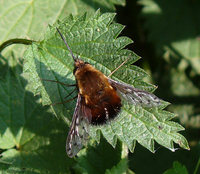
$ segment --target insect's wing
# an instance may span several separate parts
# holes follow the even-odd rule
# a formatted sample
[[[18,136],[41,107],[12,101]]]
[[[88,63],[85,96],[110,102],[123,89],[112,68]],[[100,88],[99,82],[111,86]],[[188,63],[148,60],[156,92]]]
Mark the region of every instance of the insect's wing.
[[[91,113],[89,108],[86,108],[86,106],[82,104],[80,93],[78,96],[76,105],[72,120],[71,126],[68,135],[66,143],[66,151],[69,157],[74,157],[80,150],[87,140],[88,138],[88,132],[89,124],[91,116]]]
[[[117,92],[122,98],[130,103],[134,104],[135,105],[140,105],[146,107],[152,107],[157,106],[161,104],[161,99],[158,98],[158,97],[151,93],[135,88],[130,85],[110,79],[108,79],[110,84],[115,88],[116,88]]]

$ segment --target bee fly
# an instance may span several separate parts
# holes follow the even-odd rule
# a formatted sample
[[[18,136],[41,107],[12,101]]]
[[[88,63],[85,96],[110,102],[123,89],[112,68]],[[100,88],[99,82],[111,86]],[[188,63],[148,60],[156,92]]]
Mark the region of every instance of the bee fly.
[[[74,61],[74,75],[76,79],[76,85],[78,92],[77,100],[71,124],[66,143],[66,151],[69,157],[74,157],[80,150],[88,138],[88,132],[89,124],[98,125],[103,124],[117,116],[122,106],[122,99],[123,99],[134,105],[141,105],[145,107],[151,107],[158,106],[161,102],[161,100],[153,94],[142,90],[137,89],[125,83],[120,82],[113,80],[106,76],[101,72],[88,63],[83,61],[80,59],[75,57],[72,52],[64,37],[61,33],[57,27],[58,32],[68,49]],[[118,68],[124,64],[123,62]],[[64,83],[58,82],[62,84]]]

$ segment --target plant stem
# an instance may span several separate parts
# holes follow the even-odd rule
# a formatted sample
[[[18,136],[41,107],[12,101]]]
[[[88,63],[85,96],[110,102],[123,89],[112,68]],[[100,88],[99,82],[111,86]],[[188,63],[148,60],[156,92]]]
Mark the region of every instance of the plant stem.
[[[30,45],[34,42],[36,41],[25,39],[20,39],[14,38],[16,39],[11,39],[6,41],[0,45],[0,53],[1,53],[3,49],[10,45],[15,44],[19,44]]]
[[[128,158],[128,148],[126,144],[124,143],[122,143],[122,150],[121,155],[121,159]]]
[[[196,166],[194,173],[195,174],[197,174],[200,164],[200,157],[199,159]]]

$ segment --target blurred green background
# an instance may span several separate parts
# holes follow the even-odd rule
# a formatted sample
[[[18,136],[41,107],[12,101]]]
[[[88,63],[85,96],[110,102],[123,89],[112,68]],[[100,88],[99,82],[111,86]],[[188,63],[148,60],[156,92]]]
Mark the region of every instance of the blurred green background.
[[[0,1],[0,44],[11,38],[30,38],[35,40],[42,39],[45,30],[48,24],[51,24],[71,13],[75,15],[83,14],[85,11],[92,15],[99,7],[102,13],[107,12],[116,12],[116,22],[125,25],[125,28],[120,35],[129,37],[135,42],[127,47],[143,58],[135,63],[145,70],[151,77],[144,80],[159,86],[155,92],[155,94],[164,100],[172,104],[166,109],[177,114],[175,120],[185,127],[186,130],[182,133],[187,139],[191,148],[190,152],[179,148],[175,153],[157,145],[157,150],[154,155],[146,149],[137,144],[136,148],[134,153],[130,153],[128,158],[129,162],[129,168],[136,173],[140,174],[153,173],[162,173],[172,167],[174,161],[178,161],[186,167],[189,173],[193,173],[200,157],[200,11],[200,0],[194,0],[121,0],[69,0],[65,1],[61,0],[54,2],[53,0],[35,1],[12,0],[8,1]],[[9,59],[10,65],[14,66],[19,63],[23,56],[24,50],[27,48],[18,45],[6,48],[2,54],[5,57],[13,57]],[[12,61],[13,58],[18,59],[17,63]],[[17,68],[14,69],[18,72],[22,71]],[[196,173],[200,173],[200,168]],[[5,10],[9,12],[4,14]],[[4,151],[0,149],[0,153]],[[1,73],[2,78],[4,73]]]
[[[174,153],[170,152],[162,147],[158,148],[157,152],[153,154],[144,149],[140,146],[137,146],[134,154],[130,154],[130,167],[137,173],[161,173],[172,166],[173,161],[178,161],[185,165],[190,173],[193,173],[195,167],[200,156],[200,15],[199,11],[200,7],[200,1],[196,0],[171,0],[167,1],[161,0],[144,0],[134,1],[128,0],[125,7],[117,7],[117,21],[122,24],[126,25],[123,34],[133,39],[134,43],[129,48],[142,57],[137,63],[137,65],[142,67],[153,77],[149,80],[158,87],[155,93],[163,99],[171,103],[171,105],[166,109],[177,114],[176,120],[182,124],[187,129],[183,133],[189,142],[191,150],[187,151],[180,149]]]

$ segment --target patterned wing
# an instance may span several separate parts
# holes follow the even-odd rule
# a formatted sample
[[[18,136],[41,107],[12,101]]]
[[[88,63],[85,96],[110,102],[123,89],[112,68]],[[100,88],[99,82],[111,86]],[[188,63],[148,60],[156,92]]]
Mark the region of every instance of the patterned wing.
[[[89,126],[88,126],[90,121],[91,115],[90,109],[88,108],[84,105],[82,103],[80,93],[78,96],[76,105],[71,124],[66,143],[66,151],[69,157],[74,157],[80,150],[87,140],[88,138],[88,130]]]
[[[158,98],[158,97],[151,93],[135,88],[128,84],[112,80],[113,79],[108,79],[110,84],[115,88],[117,89],[117,93],[124,99],[130,103],[136,105],[140,105],[146,107],[152,107],[157,106],[161,104],[161,99]]]

